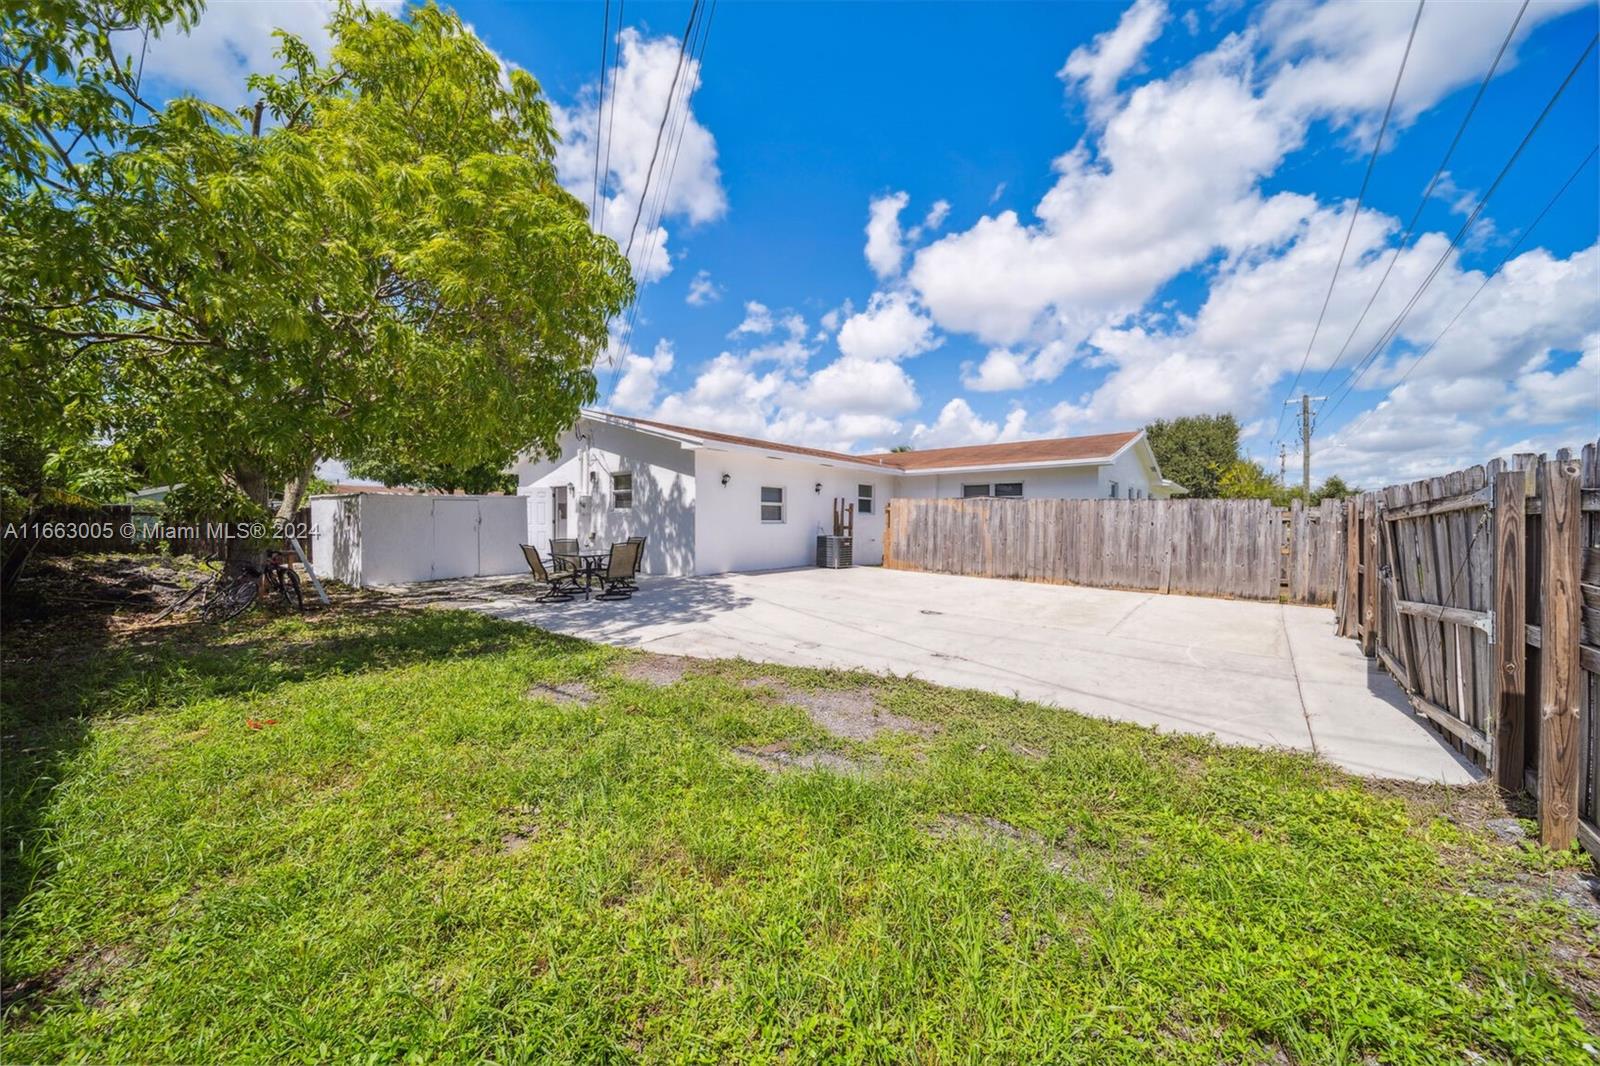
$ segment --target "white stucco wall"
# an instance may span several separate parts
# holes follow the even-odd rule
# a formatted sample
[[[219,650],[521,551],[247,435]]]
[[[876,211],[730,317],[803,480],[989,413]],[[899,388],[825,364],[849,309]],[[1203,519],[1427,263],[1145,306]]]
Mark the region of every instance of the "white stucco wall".
[[[1124,451],[1111,463],[1099,468],[1100,497],[1109,497],[1111,481],[1117,481],[1118,498],[1130,498],[1130,489],[1138,489],[1141,494],[1140,498],[1164,498],[1163,494],[1157,491],[1158,484],[1150,455],[1146,447],[1137,443]]]
[[[643,573],[687,575],[695,571],[695,500],[694,453],[673,441],[640,431],[585,419],[561,440],[562,454],[555,460],[524,461],[514,466],[520,496],[530,497],[535,489],[569,486],[575,498],[570,505],[570,534],[578,538],[585,550],[599,550],[634,535],[647,537]],[[617,509],[613,498],[611,473],[633,474],[633,499],[631,509]],[[546,555],[551,547],[534,529],[530,510],[528,539]],[[581,504],[576,497],[588,494],[588,504]]]
[[[1078,466],[1002,471],[979,471],[903,476],[896,478],[895,494],[906,498],[961,498],[965,484],[992,484],[996,482],[1023,482],[1023,498],[1093,498],[1101,494],[1096,466]]]
[[[883,509],[896,479],[891,476],[828,465],[801,457],[778,459],[750,453],[702,449],[696,452],[696,481],[701,486],[696,511],[697,573],[708,574],[814,565],[817,534],[831,533],[833,501],[841,496],[854,503],[861,483],[874,486],[873,514],[856,514],[853,558],[858,565],[878,565],[883,559]],[[785,488],[785,520],[780,525],[761,522],[760,489],[765,485]],[[720,483],[724,473],[730,477],[727,486]]]

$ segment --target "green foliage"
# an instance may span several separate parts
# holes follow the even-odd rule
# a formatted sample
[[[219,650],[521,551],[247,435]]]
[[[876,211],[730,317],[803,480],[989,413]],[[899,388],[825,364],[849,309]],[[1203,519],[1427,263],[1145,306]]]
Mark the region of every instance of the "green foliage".
[[[3,958],[10,994],[0,1048],[6,1061],[891,1061],[1589,1063],[1577,998],[1554,978],[1561,966],[1580,990],[1597,932],[1593,921],[1552,895],[1530,896],[1538,866],[1455,814],[1475,793],[1368,785],[1300,755],[1224,746],[915,680],[707,661],[670,686],[628,678],[625,653],[468,613],[353,611],[86,649],[75,643],[17,650],[0,677],[6,763]],[[885,710],[938,726],[925,735],[887,732],[868,743],[839,740],[815,727],[795,699],[817,689],[871,694]],[[785,747],[858,761],[861,772],[764,768],[738,753]]]
[[[424,466],[382,460],[374,457],[350,463],[349,470],[354,477],[378,481],[387,486],[402,486],[450,492],[462,491],[469,494],[512,493],[516,492],[516,476],[506,471],[507,462],[486,462],[463,468],[433,464]]]
[[[1221,487],[1222,477],[1239,458],[1240,427],[1233,414],[1198,415],[1155,421],[1146,426],[1147,437],[1163,475],[1186,487],[1188,499],[1214,498],[1225,495]]]
[[[1271,499],[1284,506],[1290,497],[1282,485],[1257,462],[1244,459],[1238,459],[1224,466],[1217,480],[1217,496],[1221,498],[1238,499]]]
[[[0,104],[0,387],[7,414],[54,453],[86,441],[109,440],[154,483],[228,484],[260,503],[291,478],[299,487],[319,457],[359,458],[379,447],[390,461],[468,468],[522,447],[547,448],[597,390],[591,364],[607,340],[607,322],[633,298],[629,266],[612,241],[591,231],[584,206],[556,183],[552,118],[538,84],[524,71],[503,72],[496,58],[456,17],[430,4],[399,16],[343,5],[332,18],[333,56],[324,64],[292,36],[281,40],[282,70],[249,79],[263,105],[234,114],[192,97],[152,108],[139,99],[130,58],[113,51],[117,31],[146,26],[167,33],[195,17],[197,5],[176,0],[32,0],[6,7]]]

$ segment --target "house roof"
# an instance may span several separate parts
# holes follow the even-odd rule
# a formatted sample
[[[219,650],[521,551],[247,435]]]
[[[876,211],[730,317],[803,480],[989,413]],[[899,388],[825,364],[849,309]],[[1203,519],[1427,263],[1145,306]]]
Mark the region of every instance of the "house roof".
[[[812,458],[858,465],[868,465],[894,469],[893,464],[882,461],[882,457],[861,456],[724,433],[716,431],[680,426],[652,420],[594,411],[592,414],[612,423],[635,425],[649,429],[663,431],[676,436],[699,440],[717,441],[745,448],[791,453]]]
[[[913,473],[951,469],[978,469],[1009,466],[1065,464],[1090,465],[1108,462],[1143,434],[1137,431],[980,445],[858,455],[800,446],[598,411],[585,413],[608,422],[638,427],[696,441],[715,441],[743,448],[789,453],[827,461],[880,468],[888,472]]]
[[[1085,436],[1020,441],[983,445],[972,445],[863,456],[862,459],[878,459],[908,472],[933,469],[977,468],[1004,465],[1060,463],[1086,464],[1109,461],[1141,435],[1137,431]]]

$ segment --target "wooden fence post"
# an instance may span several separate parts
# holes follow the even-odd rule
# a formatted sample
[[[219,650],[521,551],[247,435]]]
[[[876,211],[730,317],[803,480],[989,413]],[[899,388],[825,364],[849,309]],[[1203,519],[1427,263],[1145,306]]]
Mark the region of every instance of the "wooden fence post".
[[[1365,578],[1362,612],[1364,627],[1362,631],[1362,651],[1368,657],[1373,656],[1376,644],[1379,612],[1379,585],[1378,540],[1376,495],[1368,493],[1362,502],[1363,514],[1363,526],[1365,537],[1361,553],[1364,560]]]
[[[1353,498],[1343,501],[1345,561],[1345,575],[1341,614],[1344,636],[1356,636],[1362,615],[1359,603],[1360,534],[1358,501]]]
[[[1510,795],[1523,790],[1525,769],[1524,730],[1526,682],[1525,515],[1525,472],[1516,470],[1496,473],[1493,483],[1494,515],[1494,635],[1489,710],[1491,714],[1492,768],[1499,788]]]
[[[1579,669],[1578,654],[1581,600],[1580,487],[1580,464],[1567,458],[1546,463],[1542,503],[1542,532],[1539,783],[1540,842],[1553,849],[1568,849],[1576,838],[1579,794]]]

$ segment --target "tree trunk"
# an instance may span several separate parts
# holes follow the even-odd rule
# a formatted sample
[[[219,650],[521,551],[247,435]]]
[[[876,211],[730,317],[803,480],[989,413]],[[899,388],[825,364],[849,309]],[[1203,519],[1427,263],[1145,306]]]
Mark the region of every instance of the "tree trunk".
[[[311,481],[314,475],[317,460],[312,456],[303,465],[300,471],[286,482],[279,507],[275,517],[283,525],[291,524],[303,503]]]

